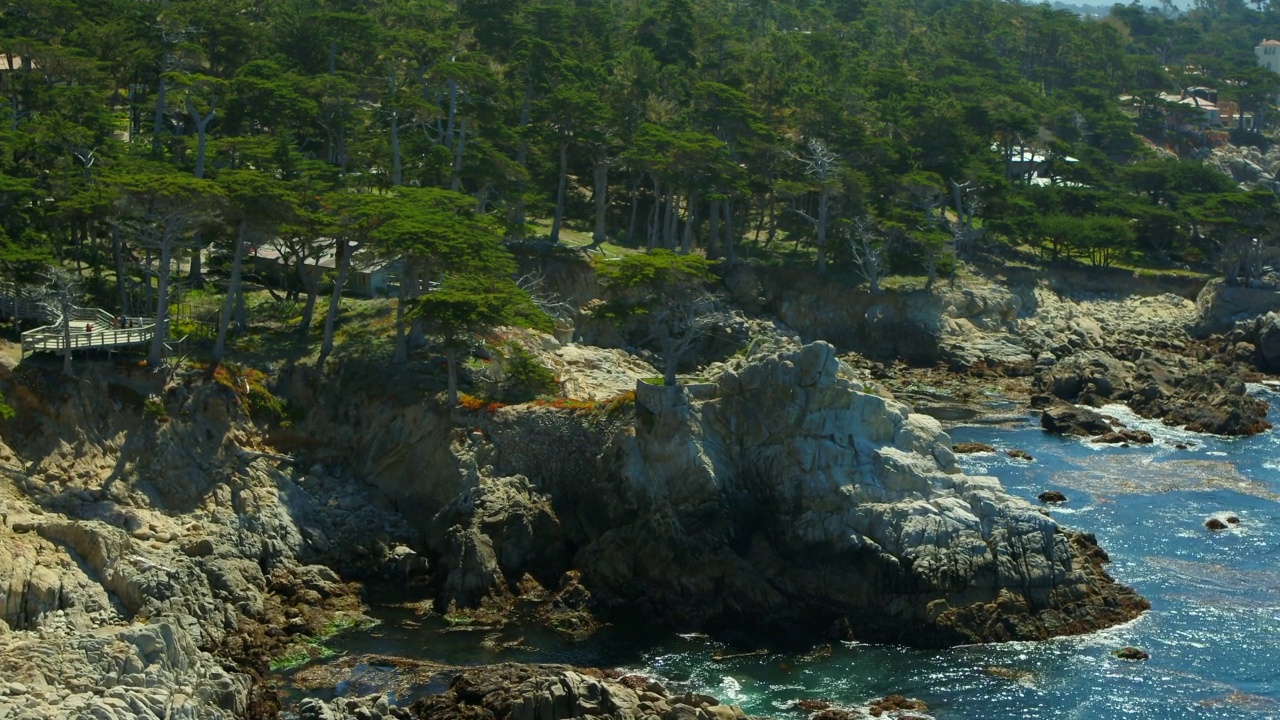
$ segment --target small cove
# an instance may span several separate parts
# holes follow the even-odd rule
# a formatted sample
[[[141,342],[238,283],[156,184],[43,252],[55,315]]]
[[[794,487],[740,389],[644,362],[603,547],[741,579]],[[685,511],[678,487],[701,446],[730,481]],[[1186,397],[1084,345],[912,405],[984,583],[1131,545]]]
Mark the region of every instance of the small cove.
[[[1280,478],[1280,438],[1274,430],[1251,438],[1219,438],[1185,433],[1110,407],[1103,410],[1156,437],[1154,446],[1115,447],[1044,435],[1031,416],[1011,425],[952,428],[953,442],[987,442],[999,451],[960,457],[965,472],[998,476],[1009,491],[1034,502],[1040,491],[1059,490],[1069,501],[1050,510],[1062,524],[1094,533],[1113,561],[1109,572],[1150,599],[1153,611],[1130,623],[1091,635],[1043,642],[961,647],[938,651],[841,643],[798,651],[717,661],[713,655],[753,650],[750,645],[727,648],[711,638],[655,631],[640,624],[611,627],[584,643],[570,644],[530,624],[498,630],[449,628],[440,618],[419,617],[411,608],[372,600],[372,614],[383,622],[375,628],[345,634],[328,643],[339,654],[325,664],[371,655],[465,665],[510,661],[549,662],[624,668],[657,676],[670,684],[706,692],[760,716],[803,717],[786,709],[794,699],[811,698],[851,707],[892,692],[922,698],[936,718],[1280,718]],[[350,676],[338,690],[358,694],[379,691],[379,666],[373,663]],[[1202,527],[1206,517],[1223,511],[1239,516],[1240,527],[1214,534]],[[1110,652],[1126,644],[1142,647],[1153,655],[1147,662],[1121,661]],[[426,683],[396,693],[402,703],[432,687]],[[1031,463],[1005,455],[1012,448],[1033,455]],[[1266,393],[1274,409],[1280,397]]]

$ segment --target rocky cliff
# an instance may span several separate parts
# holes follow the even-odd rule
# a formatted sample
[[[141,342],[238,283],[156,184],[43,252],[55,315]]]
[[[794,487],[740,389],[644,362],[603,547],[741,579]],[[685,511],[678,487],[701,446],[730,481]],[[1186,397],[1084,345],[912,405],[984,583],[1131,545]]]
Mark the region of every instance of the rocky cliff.
[[[957,470],[948,439],[936,421],[862,389],[825,342],[726,363],[712,382],[687,390],[640,385],[634,422],[591,424],[551,409],[508,408],[469,418],[474,428],[465,446],[477,485],[437,515],[437,533],[452,538],[437,549],[450,601],[473,601],[480,592],[514,593],[525,572],[541,572],[544,583],[572,567],[599,607],[638,611],[681,628],[753,628],[761,631],[836,632],[847,637],[927,646],[1046,637],[1092,630],[1130,619],[1148,607],[1134,592],[1113,582],[1101,568],[1106,558],[1088,536],[1067,531],[1029,504],[1007,494],[995,478],[967,477]]]
[[[79,378],[63,378],[35,367],[0,374],[0,386],[19,413],[0,425],[0,718],[239,718],[269,715],[277,700],[253,679],[270,657],[319,632],[337,618],[359,614],[359,597],[329,566],[369,572],[395,571],[395,539],[412,540],[414,531],[379,506],[362,486],[322,468],[300,473],[262,443],[234,391],[197,373],[168,385],[158,375],[127,369],[82,369]]]

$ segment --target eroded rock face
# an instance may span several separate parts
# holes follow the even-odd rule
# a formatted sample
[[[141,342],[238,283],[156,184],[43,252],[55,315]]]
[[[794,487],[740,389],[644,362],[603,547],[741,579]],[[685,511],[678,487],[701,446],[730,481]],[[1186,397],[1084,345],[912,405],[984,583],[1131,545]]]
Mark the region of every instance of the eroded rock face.
[[[73,385],[59,387],[57,376],[41,377],[38,367],[25,382],[43,385],[38,392],[5,376],[4,393],[20,404],[19,418],[0,429],[0,681],[0,718],[60,717],[229,719],[260,715],[279,701],[251,679],[268,658],[345,613],[358,613],[360,600],[336,573],[316,561],[394,573],[405,559],[391,549],[417,537],[405,523],[379,509],[366,489],[317,468],[306,474],[279,465],[279,455],[245,449],[261,446],[222,388],[199,381],[149,389],[153,376],[137,378],[141,390],[130,389],[128,372],[104,373],[86,367]],[[165,402],[167,422],[143,414],[140,399],[153,392]]]
[[[548,584],[556,579],[556,574],[546,575],[548,569],[564,567],[568,560],[559,523],[549,498],[537,491],[525,476],[481,478],[477,486],[463,493],[433,518],[430,536],[433,549],[442,556],[450,569],[439,603],[439,607],[448,607],[452,602],[462,606],[473,606],[487,595],[506,592],[505,577],[518,577],[527,570],[538,573],[542,582]]]
[[[248,709],[250,681],[246,675],[226,671],[211,655],[197,648],[191,632],[197,621],[190,617],[161,620],[150,624],[105,628],[93,634],[74,637],[50,629],[36,643],[15,632],[0,643],[0,673],[9,685],[0,700],[0,716],[18,718],[84,717],[106,720],[133,720],[137,718],[191,718],[201,720],[227,720],[244,717]]]
[[[1006,494],[996,479],[961,475],[947,437],[933,418],[909,413],[907,406],[866,392],[843,371],[831,345],[816,343],[728,368],[693,398],[678,389],[640,386],[635,419],[599,448],[594,466],[580,461],[578,473],[558,471],[553,461],[511,439],[522,436],[518,410],[484,428],[500,473],[522,473],[550,498],[568,542],[579,548],[572,562],[596,600],[608,607],[636,609],[675,626],[711,629],[723,625],[824,632],[834,625],[856,638],[934,646],[968,642],[1038,638],[1090,630],[1130,619],[1147,606],[1135,593],[1114,583],[1101,569],[1102,556],[1027,503]],[[543,428],[555,427],[536,411],[528,418]],[[553,432],[542,442],[557,445]]]

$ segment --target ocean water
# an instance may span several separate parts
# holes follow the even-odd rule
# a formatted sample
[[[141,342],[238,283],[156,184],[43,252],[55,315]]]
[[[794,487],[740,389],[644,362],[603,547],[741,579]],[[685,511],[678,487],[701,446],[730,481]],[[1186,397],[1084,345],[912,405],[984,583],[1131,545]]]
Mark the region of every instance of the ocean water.
[[[657,633],[638,626],[612,628],[590,641],[571,646],[533,628],[450,632],[398,608],[374,608],[385,622],[373,631],[340,637],[333,645],[341,653],[382,653],[464,664],[508,661],[540,661],[629,668],[659,677],[675,686],[707,692],[762,716],[803,718],[789,706],[798,699],[815,699],[846,707],[861,707],[870,699],[893,693],[925,700],[931,717],[995,720],[1021,718],[1280,718],[1280,436],[1275,431],[1242,440],[1196,435],[1137,418],[1120,406],[1103,410],[1155,435],[1154,446],[1122,448],[1045,435],[1029,415],[1025,424],[1009,427],[960,427],[950,430],[953,441],[985,441],[1001,452],[961,456],[965,472],[998,476],[1009,491],[1032,501],[1044,490],[1060,490],[1069,501],[1050,510],[1063,525],[1095,533],[1112,558],[1111,574],[1149,598],[1153,610],[1129,624],[1089,635],[1042,642],[958,647],[941,651],[839,643],[797,652],[715,658],[755,650],[750,644],[727,647],[707,637]],[[1238,516],[1239,526],[1215,533],[1203,528],[1204,519],[1217,514]],[[1117,660],[1110,652],[1131,644],[1152,654],[1148,661]],[[1010,458],[1002,452],[1012,448],[1031,453],[1033,462]],[[1256,387],[1277,408],[1280,397]]]

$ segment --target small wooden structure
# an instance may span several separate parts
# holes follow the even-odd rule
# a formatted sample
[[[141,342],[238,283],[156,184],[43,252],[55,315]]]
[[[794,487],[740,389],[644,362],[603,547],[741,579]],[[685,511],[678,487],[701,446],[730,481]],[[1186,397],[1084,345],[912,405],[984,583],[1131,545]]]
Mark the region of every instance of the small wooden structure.
[[[21,333],[21,353],[23,358],[33,352],[52,352],[59,355],[68,350],[113,349],[150,343],[155,333],[155,324],[151,318],[116,318],[102,309],[92,308],[73,308],[70,321],[71,328],[69,344],[63,330],[61,317],[49,318],[54,312],[30,290],[10,283],[0,283],[0,313],[19,319],[49,323]]]
[[[69,343],[63,330],[61,317],[51,324],[21,333],[22,357],[35,352],[53,352],[60,355],[67,350],[98,349],[112,350],[123,347],[149,344],[155,333],[155,324],[148,319],[146,325],[141,318],[130,318],[125,324],[132,327],[115,327],[116,319],[101,309],[91,308],[75,308],[72,313]]]

